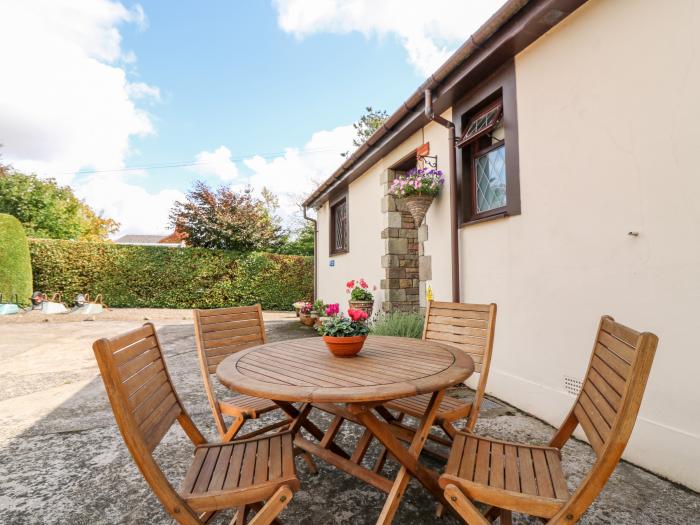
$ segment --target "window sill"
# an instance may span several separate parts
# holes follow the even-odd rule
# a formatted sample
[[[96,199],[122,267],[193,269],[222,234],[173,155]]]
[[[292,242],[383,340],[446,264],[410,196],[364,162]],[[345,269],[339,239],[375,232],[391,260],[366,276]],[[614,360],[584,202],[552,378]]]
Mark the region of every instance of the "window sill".
[[[494,220],[505,218],[511,215],[506,211],[498,213],[485,217],[483,217],[460,223],[460,228],[476,224],[478,224]]]
[[[347,254],[349,253],[349,250],[345,250],[347,251],[332,252],[328,255],[331,257],[334,257]]]

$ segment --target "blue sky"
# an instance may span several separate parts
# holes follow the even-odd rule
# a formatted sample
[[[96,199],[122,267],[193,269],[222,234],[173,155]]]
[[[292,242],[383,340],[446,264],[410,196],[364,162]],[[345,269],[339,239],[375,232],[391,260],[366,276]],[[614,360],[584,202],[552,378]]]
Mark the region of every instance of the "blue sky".
[[[123,46],[137,54],[139,78],[160,88],[162,101],[151,107],[159,134],[134,140],[137,152],[128,159],[131,165],[148,165],[191,159],[199,152],[226,145],[235,157],[282,152],[286,147],[303,145],[314,132],[352,123],[368,105],[393,111],[424,78],[408,63],[402,47],[395,38],[369,39],[358,33],[343,36],[323,34],[301,40],[279,29],[275,8],[266,2],[246,2],[243,10],[229,1],[210,2],[205,10],[197,3],[180,3],[175,10],[170,3],[148,1],[141,4],[148,17],[148,29],[143,31],[134,26],[125,27]],[[186,169],[167,169],[168,178],[186,186],[197,175]],[[161,189],[163,175],[155,175],[146,182],[148,189]],[[251,174],[243,164],[242,174]]]
[[[198,177],[214,185],[268,187],[280,196],[282,217],[293,226],[296,202],[341,164],[340,152],[350,150],[354,132],[351,126],[368,105],[391,112],[502,4],[502,0],[431,0],[281,0],[180,2],[113,0],[27,0],[3,4],[0,19],[0,59],[13,81],[0,83],[0,138],[2,161],[71,186],[89,205],[122,223],[121,233],[166,233],[168,211]],[[156,166],[179,163],[187,166],[160,168]]]

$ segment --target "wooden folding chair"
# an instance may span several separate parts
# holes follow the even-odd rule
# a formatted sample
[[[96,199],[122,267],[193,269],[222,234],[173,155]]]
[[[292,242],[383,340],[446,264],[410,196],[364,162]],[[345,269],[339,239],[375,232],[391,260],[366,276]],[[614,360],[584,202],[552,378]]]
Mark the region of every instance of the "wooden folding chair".
[[[266,336],[261,304],[248,307],[238,307],[204,310],[194,310],[195,329],[197,350],[206,392],[218,431],[222,441],[230,441],[234,439],[246,421],[278,408],[274,401],[241,394],[233,394],[225,400],[218,400],[212,384],[211,375],[215,373],[219,363],[230,355],[247,348],[266,343]],[[242,439],[259,435],[288,424],[290,420],[286,418],[240,437]],[[224,415],[234,417],[230,427],[225,424]]]
[[[300,485],[295,470],[293,451],[293,436],[288,432],[231,443],[209,444],[194,424],[174,388],[164,360],[154,326],[149,322],[142,327],[110,339],[100,339],[92,345],[116,420],[124,440],[140,471],[169,514],[179,523],[190,525],[207,523],[218,509],[238,508],[234,522],[242,524],[249,509],[257,510],[249,525],[266,525],[272,523],[289,502]],[[178,492],[174,489],[154,459],[153,452],[176,420],[196,447],[192,462]]]
[[[483,305],[442,302],[428,302],[426,313],[422,339],[442,342],[460,348],[474,360],[475,372],[479,373],[479,379],[472,402],[445,396],[439,406],[436,424],[447,434],[445,439],[432,434],[428,438],[447,446],[451,446],[451,441],[457,430],[453,424],[457,420],[467,417],[465,429],[471,432],[475,426],[485,391],[491,361],[497,309],[496,304]],[[431,398],[430,394],[416,396],[398,399],[385,404],[386,408],[400,412],[395,425],[407,429],[413,430],[402,422],[406,415],[421,419],[425,413]],[[379,462],[383,462],[385,453],[381,453]],[[375,466],[381,471],[381,463]]]
[[[614,321],[612,317],[604,316],[601,320],[588,369],[580,392],[569,414],[547,446],[521,445],[460,432],[456,435],[446,469],[440,480],[446,500],[469,525],[487,525],[500,514],[501,524],[510,524],[512,511],[538,516],[548,524],[572,524],[578,521],[603,488],[620,459],[634,427],[659,338],[650,333],[639,333]],[[570,495],[561,463],[561,449],[579,424],[582,428],[596,455],[596,461],[578,488]],[[490,506],[483,515],[472,502],[479,501]]]

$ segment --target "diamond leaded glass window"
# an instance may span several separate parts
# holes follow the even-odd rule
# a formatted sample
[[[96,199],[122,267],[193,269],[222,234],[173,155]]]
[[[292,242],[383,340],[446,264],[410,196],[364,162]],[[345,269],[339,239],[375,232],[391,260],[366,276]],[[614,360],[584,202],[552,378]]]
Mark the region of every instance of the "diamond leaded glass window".
[[[342,253],[347,252],[349,247],[348,238],[347,199],[343,199],[332,206],[331,210],[332,218],[332,225],[331,229],[332,237],[331,241],[332,253]]]
[[[457,144],[458,147],[465,147],[491,131],[499,124],[502,116],[502,104],[499,100],[499,102],[480,112],[468,122],[466,129]]]
[[[475,158],[475,181],[476,191],[475,200],[476,208],[475,212],[479,214],[505,207],[507,203],[506,196],[506,176],[505,153],[505,145],[502,144]]]

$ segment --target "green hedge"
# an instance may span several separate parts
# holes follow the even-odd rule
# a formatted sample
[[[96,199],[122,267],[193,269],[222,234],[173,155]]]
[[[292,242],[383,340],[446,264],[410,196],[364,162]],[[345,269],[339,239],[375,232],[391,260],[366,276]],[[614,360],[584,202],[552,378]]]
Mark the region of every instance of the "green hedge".
[[[16,293],[19,303],[24,305],[29,304],[32,291],[32,271],[27,240],[24,230],[19,220],[9,214],[0,214],[0,291],[3,295],[3,301],[13,301],[13,297]]]
[[[30,243],[35,289],[52,292],[61,291],[67,300],[78,293],[102,294],[106,304],[112,307],[205,308],[248,305],[260,302],[265,309],[291,310],[293,301],[311,299],[313,284],[313,258],[265,253],[243,253],[197,248],[174,248],[121,245],[111,243],[32,239]]]

